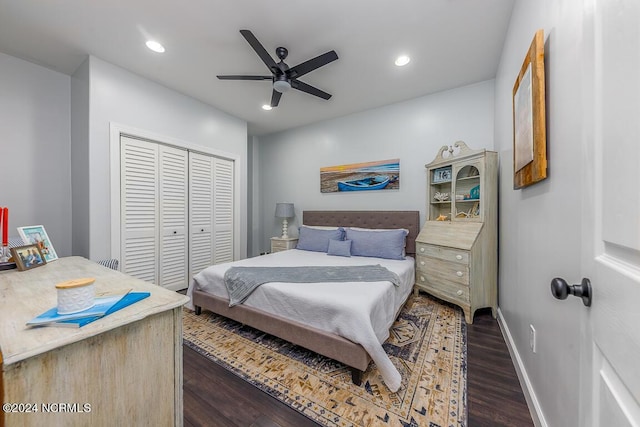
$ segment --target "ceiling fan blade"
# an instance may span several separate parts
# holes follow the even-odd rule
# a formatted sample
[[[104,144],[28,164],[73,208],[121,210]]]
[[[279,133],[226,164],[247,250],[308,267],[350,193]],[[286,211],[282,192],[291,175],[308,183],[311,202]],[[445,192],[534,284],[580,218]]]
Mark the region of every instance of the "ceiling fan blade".
[[[292,80],[291,83],[292,88],[317,96],[326,100],[330,99],[332,95],[321,90],[317,88],[300,81],[296,80]]]
[[[312,71],[329,63],[338,59],[336,52],[332,50],[307,61],[297,65],[289,69],[288,75],[292,78],[297,78],[306,74]]]
[[[240,32],[258,55],[271,71],[274,73],[276,72],[278,68],[276,63],[266,50],[253,34],[250,30],[240,30]]]
[[[273,80],[273,76],[257,76],[237,75],[218,75],[217,78],[221,80]]]
[[[274,89],[272,93],[271,106],[272,107],[277,107],[279,103],[282,93],[279,92]]]

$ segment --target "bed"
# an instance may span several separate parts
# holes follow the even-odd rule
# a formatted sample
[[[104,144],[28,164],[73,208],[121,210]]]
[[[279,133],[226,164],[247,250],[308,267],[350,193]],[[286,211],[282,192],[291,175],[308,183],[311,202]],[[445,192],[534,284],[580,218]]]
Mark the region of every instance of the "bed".
[[[367,229],[404,229],[408,231],[404,250],[407,256],[403,259],[388,259],[360,256],[331,256],[326,253],[295,249],[212,266],[195,275],[186,294],[192,298],[187,306],[198,314],[205,309],[271,334],[343,363],[351,368],[353,382],[360,386],[363,373],[373,358],[387,386],[393,391],[397,391],[401,383],[400,375],[382,348],[382,343],[389,337],[389,329],[412,290],[415,276],[415,239],[419,231],[419,211],[303,211],[304,226],[345,227],[357,227]],[[309,284],[270,282],[259,287],[241,304],[229,307],[229,294],[223,282],[225,272],[232,267],[255,266],[377,265],[378,264],[397,274],[400,284],[396,286],[388,281],[341,283],[319,283]]]

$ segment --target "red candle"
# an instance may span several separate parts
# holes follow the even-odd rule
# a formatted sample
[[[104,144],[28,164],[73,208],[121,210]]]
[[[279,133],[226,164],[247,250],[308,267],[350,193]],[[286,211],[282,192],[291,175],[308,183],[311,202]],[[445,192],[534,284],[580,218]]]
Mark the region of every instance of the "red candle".
[[[8,208],[4,206],[3,210],[2,221],[2,246],[8,246]]]

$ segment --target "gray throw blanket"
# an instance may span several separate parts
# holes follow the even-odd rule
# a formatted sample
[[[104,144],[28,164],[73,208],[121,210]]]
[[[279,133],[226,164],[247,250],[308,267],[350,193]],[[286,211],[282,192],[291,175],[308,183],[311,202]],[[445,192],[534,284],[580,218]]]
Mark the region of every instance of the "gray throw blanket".
[[[231,267],[225,272],[224,280],[230,299],[230,307],[242,303],[259,286],[265,283],[270,282],[312,283],[325,282],[360,282],[391,281],[396,287],[401,283],[397,274],[379,265],[347,266],[315,266],[293,267]]]

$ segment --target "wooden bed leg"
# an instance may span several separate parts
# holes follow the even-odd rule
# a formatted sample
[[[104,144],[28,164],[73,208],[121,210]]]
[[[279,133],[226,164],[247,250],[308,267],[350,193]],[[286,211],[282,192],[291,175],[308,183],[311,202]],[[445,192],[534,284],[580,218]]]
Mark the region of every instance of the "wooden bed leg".
[[[363,373],[364,372],[355,368],[351,367],[351,371],[352,381],[355,385],[360,386],[362,383]]]
[[[195,313],[196,315],[200,315],[202,311],[202,308],[199,306],[195,306]]]

